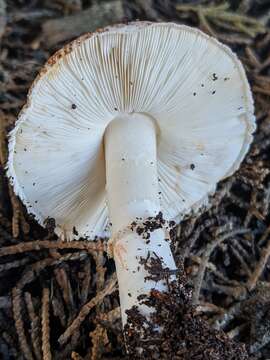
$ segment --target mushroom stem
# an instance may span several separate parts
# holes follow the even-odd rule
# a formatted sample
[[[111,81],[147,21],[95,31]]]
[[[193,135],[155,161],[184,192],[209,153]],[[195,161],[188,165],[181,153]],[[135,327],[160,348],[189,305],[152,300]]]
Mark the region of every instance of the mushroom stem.
[[[105,133],[106,184],[109,212],[112,225],[113,253],[116,265],[119,287],[123,327],[127,319],[126,310],[138,305],[140,312],[148,316],[152,310],[138,301],[138,295],[149,294],[152,288],[163,291],[167,289],[167,284],[163,281],[144,280],[149,274],[141,263],[141,259],[146,259],[149,255],[161,258],[164,267],[174,270],[176,267],[166,235],[164,228],[160,228],[150,233],[149,239],[145,239],[135,231],[131,231],[129,226],[134,221],[139,223],[147,218],[156,216],[160,211],[159,188],[157,172],[157,134],[154,121],[150,117],[140,113],[118,115],[108,126]]]

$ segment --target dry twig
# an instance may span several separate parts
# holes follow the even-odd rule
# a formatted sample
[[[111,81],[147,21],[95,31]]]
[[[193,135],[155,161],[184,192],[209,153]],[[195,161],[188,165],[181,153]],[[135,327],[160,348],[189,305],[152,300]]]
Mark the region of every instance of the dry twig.
[[[58,340],[61,345],[62,345],[67,342],[70,337],[74,331],[76,331],[89,313],[91,309],[101,302],[105,296],[109,295],[115,291],[116,290],[115,286],[117,281],[116,280],[116,276],[111,276],[113,277],[109,280],[108,280],[106,285],[104,289],[101,291],[92,299],[86,304],[82,307],[78,315],[73,321],[72,323],[60,337]]]
[[[226,1],[225,3],[218,5],[194,5],[178,4],[176,7],[178,11],[182,12],[186,12],[190,11],[196,13],[201,24],[202,28],[212,35],[218,37],[221,35],[216,33],[210,25],[209,21],[213,23],[226,30],[229,28],[233,31],[246,35],[253,38],[257,35],[266,31],[265,26],[256,19],[239,13],[233,12],[229,10],[229,5]],[[224,37],[225,42],[227,37]]]
[[[26,338],[23,319],[22,314],[22,292],[20,288],[15,287],[12,291],[13,314],[14,315],[16,331],[17,331],[18,338],[21,350],[27,360],[34,360],[31,350],[27,342],[27,338]]]
[[[238,235],[247,233],[248,231],[247,229],[243,229],[239,229],[233,230],[219,236],[212,242],[206,246],[206,248],[201,258],[202,258],[201,263],[198,270],[198,274],[194,282],[194,284],[193,301],[192,299],[193,304],[197,304],[199,301],[199,297],[202,284],[207,264],[208,261],[210,256],[216,247],[226,240],[235,236]]]
[[[0,248],[0,256],[14,255],[15,254],[33,251],[39,251],[43,249],[69,249],[84,250],[90,253],[90,254],[94,251],[106,251],[106,243],[96,243],[88,241],[75,241],[65,242],[59,241],[39,240],[35,240],[35,241],[19,243],[20,244]]]
[[[49,297],[50,293],[48,288],[44,288],[43,290],[42,297],[42,310],[41,308],[42,316],[41,314],[42,322],[42,347],[43,359],[46,360],[51,360],[52,358],[50,346],[50,334],[49,313]]]
[[[34,353],[37,360],[41,360],[42,358],[41,352],[40,335],[41,331],[40,330],[40,324],[39,317],[36,315],[32,298],[31,294],[27,291],[24,295],[26,305],[31,323],[31,332],[30,330],[31,340],[32,344]]]
[[[91,360],[101,360],[102,358],[103,353],[108,346],[109,345],[109,341],[106,329],[99,324],[98,324],[95,329],[90,334],[91,339],[92,343],[91,358]]]
[[[270,241],[269,241],[266,247],[262,249],[260,259],[255,268],[247,283],[247,287],[250,291],[253,290],[256,285],[258,280],[263,272],[265,268],[265,266],[269,258],[270,254]]]

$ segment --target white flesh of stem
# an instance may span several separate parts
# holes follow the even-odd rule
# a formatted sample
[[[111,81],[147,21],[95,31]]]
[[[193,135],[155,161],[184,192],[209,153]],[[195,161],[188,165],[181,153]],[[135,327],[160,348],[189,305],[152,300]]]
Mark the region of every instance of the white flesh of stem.
[[[151,280],[145,281],[145,277],[149,275],[139,260],[154,255],[161,258],[164,266],[172,270],[176,268],[169,243],[165,240],[166,236],[165,229],[158,229],[152,232],[148,242],[135,232],[123,231],[134,221],[139,221],[157,215],[160,210],[158,178],[157,173],[157,133],[154,122],[150,117],[140,113],[118,115],[110,124],[106,130],[105,137],[106,175],[106,187],[110,217],[112,224],[112,237],[117,239],[114,244],[113,253],[116,265],[118,279],[123,326],[127,321],[126,311],[136,304],[144,315],[148,315],[152,311],[147,307],[139,303],[137,296],[149,293],[151,289],[166,290],[167,286],[164,281],[155,282]]]

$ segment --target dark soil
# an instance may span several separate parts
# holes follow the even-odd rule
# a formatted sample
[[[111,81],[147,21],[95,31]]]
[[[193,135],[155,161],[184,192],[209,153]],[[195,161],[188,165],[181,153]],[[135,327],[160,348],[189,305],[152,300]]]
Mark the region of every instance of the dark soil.
[[[128,333],[130,353],[126,355],[121,328],[119,305],[113,260],[106,257],[106,242],[98,241],[94,243],[82,241],[62,243],[53,235],[54,220],[48,218],[47,229],[43,229],[29,216],[9,185],[4,170],[7,154],[7,134],[13,126],[19,111],[25,102],[27,92],[36,75],[50,55],[64,44],[88,29],[92,23],[99,28],[109,23],[139,19],[174,21],[198,27],[229,45],[243,61],[254,95],[258,128],[250,151],[238,172],[220,184],[207,209],[197,216],[191,216],[172,230],[174,255],[179,269],[177,286],[171,285],[168,295],[152,292],[150,300],[158,309],[155,321],[162,324],[164,331],[160,342],[150,329],[152,345],[146,341],[141,359],[250,359],[255,358],[265,360],[270,358],[270,206],[270,33],[269,29],[270,5],[269,0],[236,0],[225,1],[189,0],[149,0],[123,1],[123,9],[120,0],[112,4],[106,0],[97,2],[86,0],[0,0],[0,214],[0,359],[92,359],[126,359],[139,357],[135,351],[138,340],[136,326],[143,320],[133,311]],[[148,276],[169,275],[162,268]],[[106,14],[106,6],[112,6]]]
[[[223,331],[218,331],[210,327],[209,324],[198,315],[192,303],[192,291],[188,283],[182,266],[179,270],[177,281],[170,283],[168,292],[160,292],[156,290],[152,290],[150,297],[142,298],[142,302],[155,309],[153,313],[150,321],[141,315],[135,307],[128,311],[128,322],[125,328],[125,338],[128,345],[128,355],[134,359],[160,359],[187,360],[192,359],[211,360],[224,359],[231,360],[250,359],[244,345],[238,344],[234,341],[230,340]],[[154,258],[151,269],[147,268],[153,275],[151,279],[157,280],[156,273],[165,274],[158,279],[166,278],[166,269],[162,271]]]

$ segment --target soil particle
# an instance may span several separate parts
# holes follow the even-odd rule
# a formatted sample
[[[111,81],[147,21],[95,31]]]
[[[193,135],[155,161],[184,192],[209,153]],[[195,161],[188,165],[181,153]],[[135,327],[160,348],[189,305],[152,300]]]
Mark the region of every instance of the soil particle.
[[[131,225],[131,230],[136,232],[139,236],[142,236],[142,238],[147,240],[150,238],[150,234],[154,231],[161,228],[165,225],[166,222],[163,217],[162,212],[160,212],[154,217],[150,217],[145,220],[146,221],[141,222],[133,221]]]
[[[47,217],[44,221],[44,225],[46,229],[50,232],[54,232],[56,225],[55,219],[53,218],[48,217],[48,219]]]
[[[75,225],[73,228],[73,234],[77,236],[78,234],[78,230],[77,232]]]

